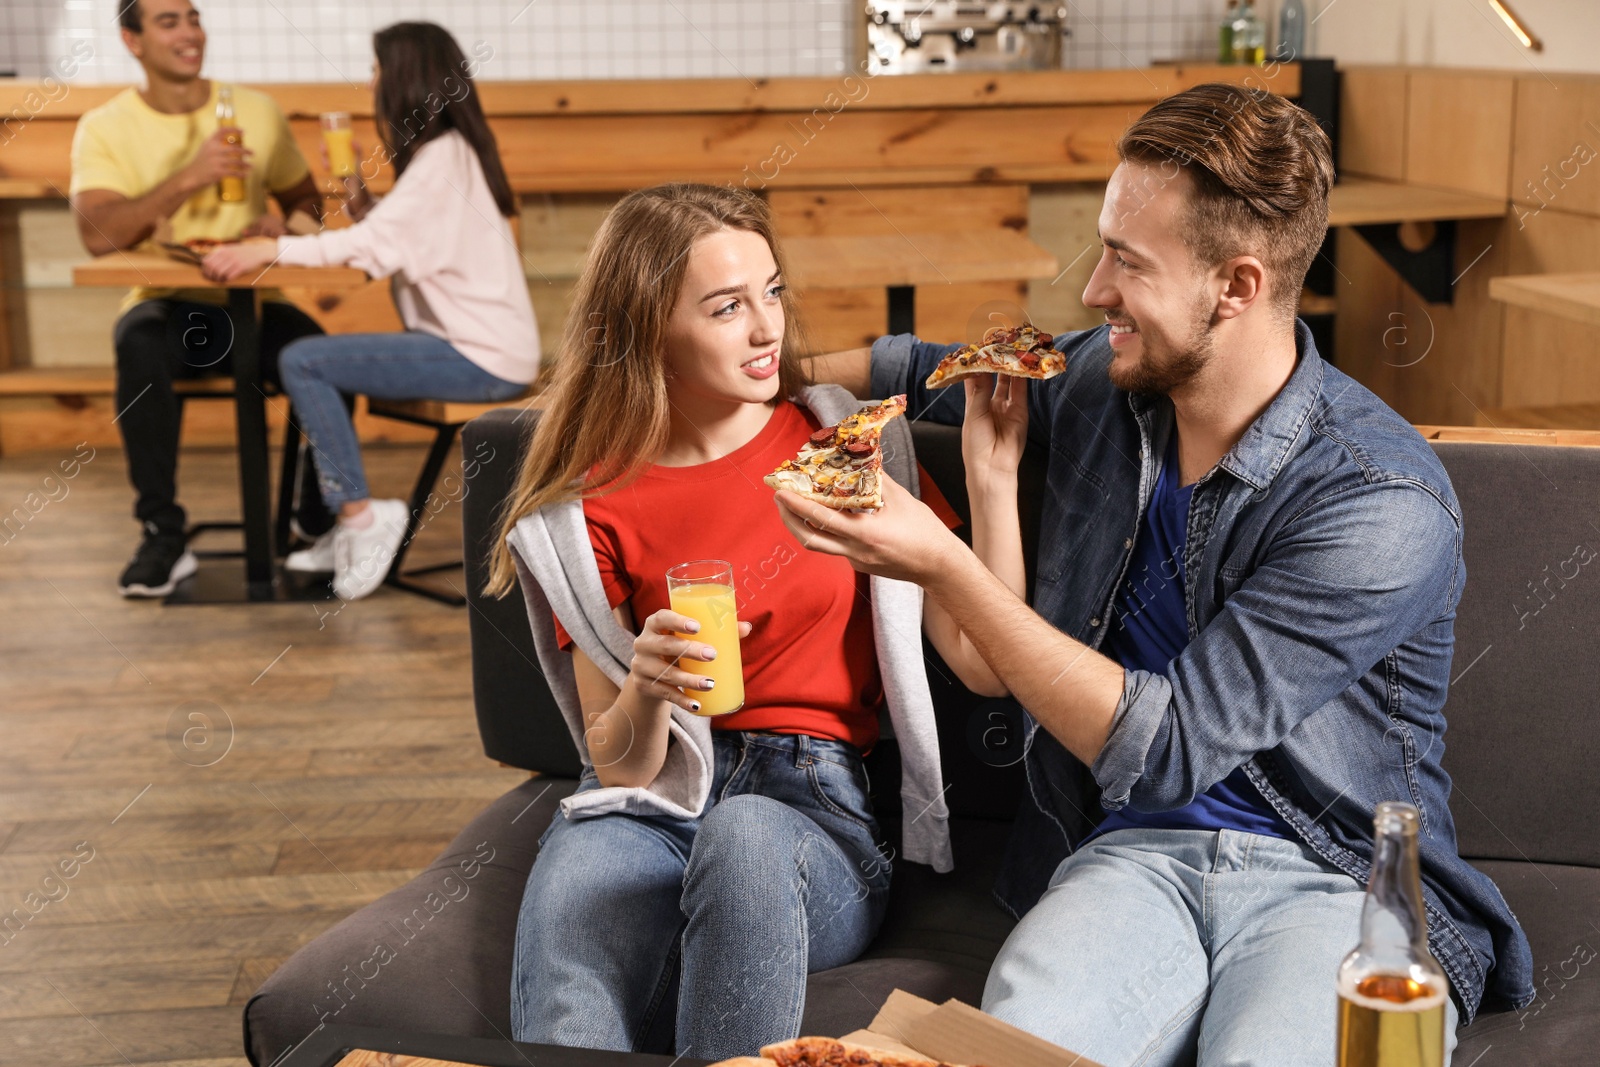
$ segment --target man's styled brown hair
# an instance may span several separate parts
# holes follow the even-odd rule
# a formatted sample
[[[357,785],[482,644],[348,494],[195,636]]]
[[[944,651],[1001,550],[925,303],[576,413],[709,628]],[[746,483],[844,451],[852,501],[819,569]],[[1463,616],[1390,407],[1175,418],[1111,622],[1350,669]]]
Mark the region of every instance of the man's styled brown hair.
[[[1330,140],[1309,112],[1269,91],[1211,82],[1159,101],[1127,129],[1116,146],[1121,160],[1155,168],[1169,181],[1181,170],[1189,174],[1194,184],[1181,234],[1197,261],[1208,268],[1239,255],[1255,255],[1268,270],[1271,307],[1288,316],[1293,316],[1307,272],[1327,233],[1328,192],[1335,179]]]

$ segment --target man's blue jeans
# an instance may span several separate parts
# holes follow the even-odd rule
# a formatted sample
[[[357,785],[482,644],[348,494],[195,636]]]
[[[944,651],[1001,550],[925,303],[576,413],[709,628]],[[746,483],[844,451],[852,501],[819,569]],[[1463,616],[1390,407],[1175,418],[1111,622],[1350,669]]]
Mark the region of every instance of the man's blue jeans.
[[[441,338],[418,330],[398,333],[325,335],[304,338],[285,346],[280,357],[280,377],[313,453],[321,495],[329,507],[370,497],[360,456],[358,439],[341,395],[346,393],[391,400],[424,399],[478,403],[510,400],[528,387],[502,379],[485,371]]]
[[[891,868],[872,811],[859,753],[849,744],[809,737],[718,731],[714,736],[715,769],[710,802],[698,820],[613,814],[570,820],[559,812],[545,834],[523,896],[516,937],[511,1004],[513,1033],[517,1040],[623,1051],[666,1051],[662,1036],[676,1013],[675,1047],[681,1055],[714,1060],[756,1052],[761,1045],[798,1036],[808,973],[842,965],[858,957],[877,932],[887,900]],[[579,790],[600,785],[588,770]],[[679,977],[676,1005],[669,999],[674,977]]]
[[[1131,828],[1095,838],[1061,863],[1043,897],[1010,935],[988,976],[983,1010],[1109,1067],[1175,1067],[1180,1064],[1330,1067],[1334,1062],[1337,1026],[1336,970],[1359,939],[1364,887],[1298,842],[1242,832]],[[1455,1045],[1456,1009],[1452,1001],[1446,1007],[1446,1063]]]

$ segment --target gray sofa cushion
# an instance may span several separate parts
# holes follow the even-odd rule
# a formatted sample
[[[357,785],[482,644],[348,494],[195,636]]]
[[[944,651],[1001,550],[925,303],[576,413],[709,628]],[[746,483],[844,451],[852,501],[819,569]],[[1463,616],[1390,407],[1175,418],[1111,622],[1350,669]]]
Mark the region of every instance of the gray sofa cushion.
[[[245,1048],[253,1064],[267,1065],[326,1022],[478,1037],[508,1036],[511,956],[519,903],[536,851],[536,840],[553,817],[557,803],[577,786],[573,779],[535,778],[507,792],[478,815],[419,877],[347,917],[296,952],[249,1000],[244,1011]]]
[[[1536,1064],[1540,1067],[1591,1067],[1600,1060],[1596,1037],[1600,1037],[1600,889],[1600,870],[1583,867],[1504,861],[1474,861],[1498,885],[1528,935],[1534,956],[1537,1000],[1523,1011],[1486,1012],[1459,1033],[1460,1043],[1453,1062],[1463,1066],[1476,1063],[1492,1046],[1494,1054],[1483,1059],[1481,1067],[1493,1064]]]

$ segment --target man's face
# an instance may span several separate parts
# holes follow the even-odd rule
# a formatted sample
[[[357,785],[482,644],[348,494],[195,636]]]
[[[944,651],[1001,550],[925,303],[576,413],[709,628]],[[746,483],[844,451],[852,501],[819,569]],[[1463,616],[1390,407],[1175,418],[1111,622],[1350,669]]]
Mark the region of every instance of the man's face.
[[[149,72],[180,81],[198,77],[203,63],[206,40],[199,13],[188,0],[130,0],[141,4],[142,32],[135,35],[123,29],[122,37],[129,50]]]
[[[1132,392],[1170,393],[1198,375],[1212,357],[1217,299],[1211,271],[1196,263],[1180,233],[1192,184],[1188,175],[1174,166],[1156,167],[1124,162],[1112,173],[1097,226],[1104,250],[1082,297],[1087,306],[1101,309],[1111,327],[1110,341],[1115,354],[1107,372],[1114,386]]]

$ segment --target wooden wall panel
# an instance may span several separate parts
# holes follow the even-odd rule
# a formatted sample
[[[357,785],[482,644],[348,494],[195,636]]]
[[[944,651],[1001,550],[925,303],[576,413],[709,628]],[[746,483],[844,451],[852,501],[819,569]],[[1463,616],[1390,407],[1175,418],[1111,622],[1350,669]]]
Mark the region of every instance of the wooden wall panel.
[[[1517,80],[1510,195],[1524,208],[1517,214],[1523,225],[1529,225],[1541,210],[1549,206],[1564,212],[1600,217],[1600,77],[1559,76],[1554,78],[1522,77]]]
[[[1508,305],[1504,307],[1503,350],[1505,388],[1501,405],[1508,408],[1600,403],[1600,328]],[[1509,253],[1501,274],[1526,274],[1600,271],[1600,218],[1568,213],[1551,206],[1520,226],[1513,220],[1506,228]]]
[[[1029,187],[1017,183],[976,186],[883,186],[866,191],[850,187],[774,190],[766,196],[778,225],[779,237],[932,232],[952,232],[1003,227],[1026,233],[1029,225]]]
[[[1456,271],[1462,272],[1453,304],[1425,304],[1359,236],[1350,230],[1339,230],[1336,298],[1340,304],[1336,340],[1337,364],[1413,423],[1474,425],[1479,411],[1500,406],[1502,306],[1487,297],[1488,278],[1507,272],[1506,230],[1514,224],[1506,219],[1461,223],[1457,232]]]
[[[22,295],[27,318],[29,365],[43,367],[96,366],[111,369],[115,361],[111,333],[126,291],[118,289],[52,287],[24,288]]]
[[[1082,294],[1101,254],[1097,228],[1105,192],[1104,183],[1075,183],[1035,187],[1030,198],[1030,238],[1056,256],[1063,270],[1053,278],[1032,279],[1028,285],[1028,308],[1039,327],[1057,332],[1091,328],[1104,323],[1101,312],[1083,306]]]
[[[895,187],[863,189],[846,187],[770,191],[767,196],[780,235],[826,236],[838,234],[906,236],[914,242],[917,233],[1007,229],[1027,233],[1029,210],[1028,186],[1006,185]],[[1010,322],[1025,315],[1026,285],[1012,282],[917,286],[914,323],[917,334],[931,340],[966,341],[982,335],[991,312],[1000,313]],[[887,328],[887,296],[883,288],[813,288],[799,292],[809,345],[813,351],[833,351],[869,344]]]
[[[1354,67],[1342,70],[1338,156],[1338,172],[1402,182],[1405,177],[1405,163],[1408,72],[1403,68]]]
[[[485,81],[478,83],[484,109],[492,120],[511,115],[717,113],[760,111],[806,111],[829,105],[828,94],[842,94],[851,106],[896,109],[936,107],[976,108],[1049,104],[1069,100],[1088,104],[1150,102],[1198,84],[1220,81],[1267,89],[1291,97],[1299,94],[1300,74],[1297,64],[1274,64],[1261,68],[1196,64],[1081,71],[960,72],[908,77],[779,77],[754,82],[743,78],[668,78],[562,81]],[[345,110],[358,117],[372,116],[372,94],[354,82],[251,84],[272,96],[287,116],[314,119],[325,110]],[[74,121],[87,110],[104,103],[126,88],[120,85],[75,85],[67,97],[51,102],[40,118]],[[0,113],[10,114],[12,107],[41,111],[26,99],[39,88],[37,80],[0,81]]]
[[[1413,68],[1409,72],[1406,131],[1405,172],[1407,182],[1494,197],[1508,197],[1516,77],[1509,73]]]
[[[626,190],[670,180],[734,181],[757,190],[770,186],[961,181],[974,182],[1094,179],[1106,177],[1115,164],[1114,142],[1126,126],[1149,106],[1144,103],[1047,106],[988,111],[975,109],[842,110],[823,123],[810,116],[780,113],[627,115],[517,116],[496,120],[495,130],[509,177],[521,191]],[[37,120],[0,152],[0,177],[49,181],[62,196],[68,188],[73,122]],[[316,127],[302,119],[296,123],[296,140],[319,174]]]

